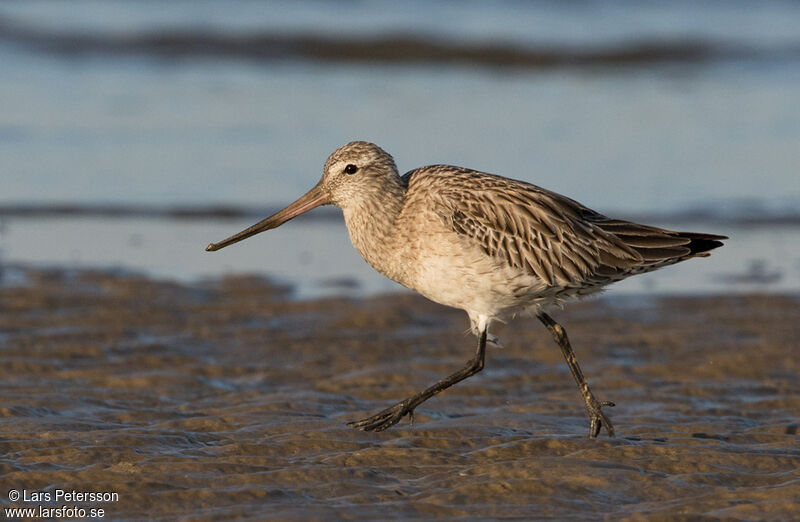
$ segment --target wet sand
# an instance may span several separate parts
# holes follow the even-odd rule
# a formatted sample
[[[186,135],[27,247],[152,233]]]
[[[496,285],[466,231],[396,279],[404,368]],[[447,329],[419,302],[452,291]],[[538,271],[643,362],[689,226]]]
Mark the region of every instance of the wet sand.
[[[475,340],[466,334],[467,316],[409,294],[362,299],[291,300],[289,290],[248,276],[186,285],[106,272],[26,270],[27,285],[0,289],[0,471],[3,506],[65,505],[105,509],[105,519],[176,518],[213,520],[230,517],[295,519],[476,518],[729,519],[791,519],[800,514],[800,299],[796,296],[747,296],[637,299],[610,297],[576,304],[552,314],[565,326],[597,397],[618,403],[610,411],[618,437],[589,440],[581,399],[557,347],[539,322],[521,319],[496,330],[506,348],[488,350],[486,370],[419,407],[413,428],[406,421],[380,434],[353,431],[344,424],[387,406],[459,368],[472,355]],[[9,502],[7,489],[31,492],[59,490],[118,492],[118,502]]]

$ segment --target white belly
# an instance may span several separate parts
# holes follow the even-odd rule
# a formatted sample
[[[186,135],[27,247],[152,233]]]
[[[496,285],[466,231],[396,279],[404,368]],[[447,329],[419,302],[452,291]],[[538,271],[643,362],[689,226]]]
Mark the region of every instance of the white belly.
[[[529,275],[518,269],[511,268],[490,258],[480,249],[471,245],[457,245],[441,243],[441,248],[428,248],[416,258],[413,272],[408,282],[400,282],[437,303],[467,311],[471,315],[481,315],[496,319],[503,320],[526,309],[536,302],[538,295],[546,289],[539,279]]]

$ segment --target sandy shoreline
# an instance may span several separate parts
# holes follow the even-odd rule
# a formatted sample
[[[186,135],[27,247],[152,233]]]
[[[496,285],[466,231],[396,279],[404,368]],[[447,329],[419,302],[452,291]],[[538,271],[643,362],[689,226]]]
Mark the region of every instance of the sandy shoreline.
[[[612,299],[577,303],[555,315],[566,328],[597,397],[618,403],[610,412],[619,436],[589,441],[581,401],[556,345],[539,323],[521,319],[497,330],[506,348],[489,350],[485,371],[422,405],[411,428],[406,422],[380,434],[355,432],[343,424],[389,405],[460,367],[472,354],[474,338],[464,335],[466,316],[409,294],[355,299],[288,300],[288,292],[261,279],[241,277],[191,286],[102,272],[28,270],[29,286],[0,289],[0,377],[4,399],[0,409],[0,474],[6,487],[28,492],[62,490],[117,492],[118,502],[72,504],[105,509],[107,518],[186,517],[211,520],[230,516],[291,518],[508,517],[684,518],[700,516],[785,520],[800,510],[800,347],[800,297],[759,295],[690,298]],[[3,506],[34,507],[36,502],[11,502],[3,493]]]

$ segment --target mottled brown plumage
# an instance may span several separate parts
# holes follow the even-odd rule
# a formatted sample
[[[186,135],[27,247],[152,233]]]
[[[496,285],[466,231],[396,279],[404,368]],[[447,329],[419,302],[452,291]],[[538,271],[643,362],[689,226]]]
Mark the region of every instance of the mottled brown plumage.
[[[504,321],[520,314],[536,315],[547,327],[559,344],[583,395],[591,421],[590,434],[595,437],[603,425],[613,435],[613,429],[601,406],[613,404],[596,400],[583,377],[563,329],[547,315],[547,309],[568,299],[597,292],[610,283],[694,257],[709,256],[709,251],[720,246],[724,236],[672,231],[609,218],[567,197],[524,182],[454,166],[438,165],[419,168],[400,176],[392,156],[369,142],[351,142],[332,153],[326,162],[322,179],[311,191],[285,209],[223,242],[209,245],[208,250],[215,250],[275,227],[316,206],[331,203],[341,207],[352,243],[365,260],[381,273],[439,303],[465,310],[480,341],[475,356],[463,369],[422,392],[354,425],[363,429],[386,429],[414,410],[422,401],[482,369],[489,325],[495,320]]]

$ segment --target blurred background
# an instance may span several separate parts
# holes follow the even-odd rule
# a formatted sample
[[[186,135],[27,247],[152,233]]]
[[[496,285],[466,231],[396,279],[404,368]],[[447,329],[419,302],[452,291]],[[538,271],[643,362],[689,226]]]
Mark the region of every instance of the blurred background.
[[[570,196],[603,213],[663,226],[732,236],[714,256],[616,284],[616,292],[711,293],[800,291],[800,2],[745,2],[636,1],[362,2],[355,1],[283,2],[177,0],[73,1],[4,0],[0,12],[0,283],[19,284],[25,266],[113,268],[186,281],[250,271],[297,285],[298,297],[337,293],[364,295],[401,288],[371,270],[352,248],[338,210],[322,209],[278,229],[217,253],[204,253],[205,244],[229,236],[296,198],[317,182],[327,155],[354,138],[373,141],[394,155],[401,172],[430,163],[451,163],[521,179]]]

